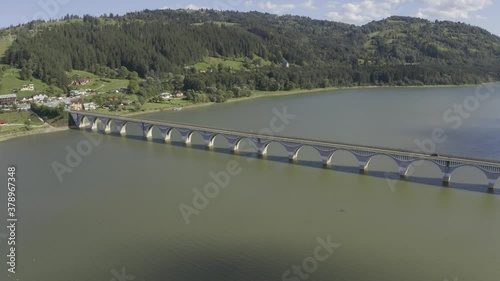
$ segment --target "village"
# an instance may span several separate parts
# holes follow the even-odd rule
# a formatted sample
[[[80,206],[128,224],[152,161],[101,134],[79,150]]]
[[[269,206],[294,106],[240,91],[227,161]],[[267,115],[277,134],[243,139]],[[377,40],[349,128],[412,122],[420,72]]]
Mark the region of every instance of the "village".
[[[114,112],[121,114],[150,110],[162,110],[166,107],[176,111],[182,109],[184,94],[182,91],[166,92],[160,93],[149,102],[145,101],[143,105],[137,100],[137,96],[129,94],[128,87],[121,87],[104,91],[99,91],[99,87],[92,89],[91,84],[94,80],[90,77],[80,77],[73,80],[70,86],[73,90],[70,90],[66,93],[55,96],[50,94],[45,91],[40,91],[32,84],[23,85],[15,89],[11,89],[13,93],[0,95],[0,129],[6,125],[10,130],[20,127],[25,129],[32,128],[33,125],[20,126],[23,124],[39,124],[32,122],[36,119],[40,119],[40,125],[48,124],[43,119],[35,117],[32,104],[39,106],[44,106],[51,109],[57,109],[67,111],[97,111],[101,113]]]
[[[57,97],[51,96],[44,92],[37,92],[33,84],[24,85],[18,89],[13,89],[14,94],[0,95],[0,109],[7,110],[13,110],[22,111],[29,110],[31,104],[34,103],[52,108],[58,107],[62,104],[66,110],[78,111],[83,110],[109,109],[113,107],[117,108],[121,106],[133,106],[138,105],[138,102],[126,97],[128,93],[128,87],[123,87],[105,92],[99,92],[93,89],[88,89],[70,90],[66,96],[61,96]],[[173,93],[164,92],[160,94],[153,100],[157,101],[170,101],[174,99],[183,99],[185,94],[181,91],[177,91]],[[71,83],[74,86],[84,86],[92,82],[91,77],[84,77]],[[33,92],[33,95],[19,98],[16,92]],[[97,98],[95,99],[91,98],[98,95],[108,97],[101,99]],[[100,102],[95,102],[90,100],[97,100]]]

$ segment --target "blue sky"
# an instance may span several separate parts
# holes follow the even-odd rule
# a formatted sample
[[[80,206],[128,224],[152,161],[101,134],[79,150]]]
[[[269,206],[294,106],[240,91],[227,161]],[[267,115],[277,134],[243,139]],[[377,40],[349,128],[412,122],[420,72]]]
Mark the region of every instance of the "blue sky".
[[[143,0],[139,1],[93,0],[80,1],[76,0],[6,0],[0,13],[0,26],[4,27],[37,19],[59,18],[67,14],[82,14],[100,15],[107,13],[123,14],[127,12],[149,9],[169,8],[173,9],[186,8],[196,9],[201,8],[210,8],[227,10],[252,11],[256,10],[269,13],[302,15],[317,19],[325,19],[361,25],[368,22],[385,18],[391,15],[417,16],[421,18],[458,21],[482,27],[495,34],[500,36],[500,22],[498,18],[500,11],[500,3],[489,0],[307,0],[303,1],[289,0],[211,0],[207,1],[197,0]]]

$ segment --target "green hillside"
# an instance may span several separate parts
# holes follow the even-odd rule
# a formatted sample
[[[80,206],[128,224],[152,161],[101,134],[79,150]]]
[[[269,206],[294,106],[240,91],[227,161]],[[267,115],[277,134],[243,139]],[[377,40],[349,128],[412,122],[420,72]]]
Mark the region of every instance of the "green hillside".
[[[2,37],[4,38],[0,38],[0,59],[3,59],[4,57],[4,55],[9,47],[11,46],[12,42],[9,38],[10,37]]]
[[[146,99],[163,91],[181,90],[189,93],[188,99],[221,101],[246,94],[249,90],[272,91],[368,85],[456,85],[500,81],[500,38],[483,29],[465,24],[446,21],[432,21],[408,17],[394,17],[360,26],[288,15],[280,16],[255,12],[200,10],[147,10],[122,16],[82,17],[72,16],[57,22],[33,22],[13,29],[0,31],[0,35],[12,34],[18,38],[7,48],[3,62],[18,68],[21,81],[33,79],[68,90],[73,70],[89,72],[99,77],[92,86],[108,89],[128,86],[130,79],[132,92]]]
[[[35,91],[21,91],[17,92],[17,96],[20,98],[31,96],[36,93],[41,92],[46,92],[61,93],[60,89],[56,87],[51,87],[45,83],[38,79],[34,78],[27,80],[20,80],[19,69],[10,68],[3,72],[2,80],[1,78],[0,82],[1,86],[0,91],[0,95],[13,94],[15,90],[20,88],[24,85],[33,84],[35,88]]]

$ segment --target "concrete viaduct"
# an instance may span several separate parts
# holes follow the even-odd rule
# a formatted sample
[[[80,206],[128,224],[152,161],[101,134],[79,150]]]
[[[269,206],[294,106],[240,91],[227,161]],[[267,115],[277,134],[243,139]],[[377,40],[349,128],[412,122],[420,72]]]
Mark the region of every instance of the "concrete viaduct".
[[[376,147],[356,145],[309,139],[279,136],[261,135],[255,133],[230,130],[170,122],[146,120],[120,116],[106,115],[80,111],[68,111],[73,121],[70,126],[78,128],[90,128],[97,131],[98,120],[103,124],[105,133],[118,133],[126,136],[127,124],[134,123],[142,128],[144,139],[152,139],[154,126],[158,128],[164,140],[169,142],[173,130],[177,130],[180,134],[184,143],[189,146],[192,137],[195,132],[199,133],[204,139],[207,148],[213,148],[215,137],[220,135],[227,139],[231,152],[237,153],[242,140],[249,139],[257,148],[259,157],[266,156],[269,145],[273,142],[281,144],[287,150],[290,163],[295,161],[301,148],[307,146],[314,148],[321,156],[323,167],[329,167],[334,153],[338,151],[348,151],[356,157],[359,164],[360,171],[365,172],[371,159],[378,155],[384,155],[394,160],[398,166],[401,178],[407,177],[410,165],[415,162],[423,160],[433,163],[441,170],[443,185],[449,185],[452,173],[460,167],[469,166],[474,167],[482,171],[488,179],[488,186],[491,190],[500,176],[500,162],[445,155],[434,156],[418,152]]]

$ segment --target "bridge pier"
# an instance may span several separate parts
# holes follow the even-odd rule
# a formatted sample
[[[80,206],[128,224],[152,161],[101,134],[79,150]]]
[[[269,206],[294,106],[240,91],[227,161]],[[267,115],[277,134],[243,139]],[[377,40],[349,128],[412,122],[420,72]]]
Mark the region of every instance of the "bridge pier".
[[[358,160],[359,164],[360,173],[366,173],[367,168],[368,164],[368,162],[364,161],[359,161]]]
[[[444,187],[445,186],[448,187],[450,183],[451,174],[449,173],[443,173],[442,183]]]
[[[266,154],[267,156],[267,150],[268,148],[267,143],[261,143],[259,138],[259,143],[257,143],[258,149],[258,156],[259,158],[263,158]]]
[[[258,158],[264,158],[267,154],[267,149],[259,149],[257,154]]]
[[[488,178],[488,189],[493,190],[498,179],[499,178]]]
[[[180,132],[182,139],[183,142],[185,146],[187,146],[191,145],[192,131],[187,129],[178,129],[179,133]]]
[[[88,125],[90,130],[95,131],[97,131],[97,124],[96,119],[98,119],[92,116],[88,116],[87,119],[88,119],[90,124]]]
[[[322,156],[322,162],[323,168],[328,168],[330,165],[330,157],[328,157]]]
[[[408,172],[408,166],[399,166],[399,170],[400,178],[407,178]]]
[[[206,149],[209,150],[213,150],[214,146],[213,142],[211,141],[207,141],[205,140]]]
[[[153,138],[153,126],[149,124],[145,123],[142,123],[141,125],[143,133],[143,138],[146,140],[152,140]]]
[[[101,122],[104,128],[103,130],[105,134],[109,134],[111,131],[110,123],[111,123],[110,119],[106,118],[98,118]]]
[[[186,146],[190,146],[191,144],[191,135],[187,136],[184,136],[182,137],[184,145]]]
[[[496,180],[494,181],[489,181],[488,186],[489,189],[492,190],[493,190],[496,182]]]
[[[170,141],[171,133],[171,128],[163,126],[158,126],[159,129],[163,139],[165,142],[169,142]]]
[[[105,126],[104,131],[105,134],[110,134],[111,132],[111,127],[109,123]]]
[[[115,120],[115,122],[117,126],[117,133],[123,136],[126,135],[126,125],[124,121],[120,120]]]
[[[98,131],[97,120],[93,120],[92,122],[91,120],[91,130],[94,131]]]
[[[240,140],[235,138],[229,138],[225,136],[228,141],[229,145],[229,149],[231,154],[237,154],[239,150]]]
[[[231,154],[237,154],[238,152],[238,145],[234,144],[230,144],[230,145],[229,149]]]

